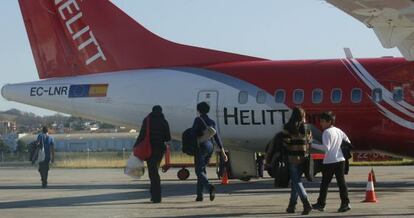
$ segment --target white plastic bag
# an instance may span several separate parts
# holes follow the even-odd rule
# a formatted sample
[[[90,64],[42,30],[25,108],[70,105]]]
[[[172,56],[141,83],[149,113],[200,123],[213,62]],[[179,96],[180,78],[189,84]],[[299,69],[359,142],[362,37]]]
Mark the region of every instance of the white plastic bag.
[[[139,179],[140,178],[144,175],[145,171],[145,169],[144,162],[132,154],[131,154],[128,160],[127,161],[125,170],[124,168],[124,173],[129,176],[130,176],[135,179]]]
[[[43,161],[45,160],[45,153],[43,145],[42,147],[40,147],[37,153],[37,157],[36,162],[38,164]]]

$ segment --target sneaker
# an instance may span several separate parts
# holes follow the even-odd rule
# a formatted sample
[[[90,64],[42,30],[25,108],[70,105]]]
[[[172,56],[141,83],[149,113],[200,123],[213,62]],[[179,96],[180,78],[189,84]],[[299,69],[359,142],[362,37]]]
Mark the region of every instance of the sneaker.
[[[304,208],[303,213],[302,211],[301,215],[308,215],[312,210],[312,208],[310,207],[306,207],[308,208]]]
[[[316,204],[312,204],[312,208],[319,211],[324,211],[324,206],[321,205],[317,203]]]
[[[161,203],[161,199],[157,199],[151,198],[151,202],[154,203]]]
[[[212,185],[210,185],[210,190],[209,191],[210,197],[210,201],[213,201],[215,198],[215,187]]]
[[[312,208],[310,204],[306,204],[308,205],[304,206],[304,209],[302,213],[300,214],[304,215],[308,215],[312,210]]]
[[[341,206],[338,210],[338,212],[345,212],[351,210],[351,206],[348,204],[343,204],[345,205],[341,205]]]
[[[203,197],[200,197],[198,196],[195,201],[199,202],[203,201]]]
[[[286,210],[287,213],[295,213],[295,207],[288,207]]]

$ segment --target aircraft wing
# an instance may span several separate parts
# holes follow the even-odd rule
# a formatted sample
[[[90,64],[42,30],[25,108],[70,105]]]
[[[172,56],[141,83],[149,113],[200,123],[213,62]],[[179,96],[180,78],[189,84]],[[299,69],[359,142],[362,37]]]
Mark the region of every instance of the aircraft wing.
[[[372,28],[379,39],[384,48],[392,48],[397,47],[405,58],[412,61],[414,60],[414,2],[411,0],[326,0],[326,1],[365,24],[367,27]]]

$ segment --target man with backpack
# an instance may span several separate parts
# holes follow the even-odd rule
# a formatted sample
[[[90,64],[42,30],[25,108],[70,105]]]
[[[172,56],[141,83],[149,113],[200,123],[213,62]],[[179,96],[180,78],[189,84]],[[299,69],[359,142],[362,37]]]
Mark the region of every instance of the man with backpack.
[[[206,168],[209,162],[213,152],[213,140],[217,145],[220,149],[224,162],[227,162],[228,158],[226,154],[220,138],[215,129],[216,127],[215,122],[211,119],[207,115],[210,110],[210,106],[205,102],[200,102],[202,103],[197,104],[197,111],[200,115],[194,119],[192,131],[197,138],[198,142],[198,149],[196,149],[194,161],[195,163],[195,170],[197,177],[197,194],[196,201],[203,201],[203,191],[208,189],[210,202],[215,199],[215,187],[209,183],[207,176]]]
[[[48,133],[48,129],[45,125],[42,129],[42,133],[38,135],[36,142],[40,147],[40,151],[38,152],[44,152],[44,160],[39,162],[39,166],[38,170],[40,174],[42,183],[42,188],[47,188],[48,182],[48,178],[49,164],[50,162],[54,162],[55,153],[54,144],[54,139]]]

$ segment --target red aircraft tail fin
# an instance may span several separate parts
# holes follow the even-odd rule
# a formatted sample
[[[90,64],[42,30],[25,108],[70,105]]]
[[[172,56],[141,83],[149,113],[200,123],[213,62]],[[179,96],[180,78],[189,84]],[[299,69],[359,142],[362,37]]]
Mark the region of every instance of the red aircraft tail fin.
[[[214,64],[238,61],[247,61],[262,60],[257,58],[173,43],[154,34],[143,27],[110,2],[105,0],[19,0],[21,10],[40,78],[61,77],[134,69],[181,66],[205,66]]]

